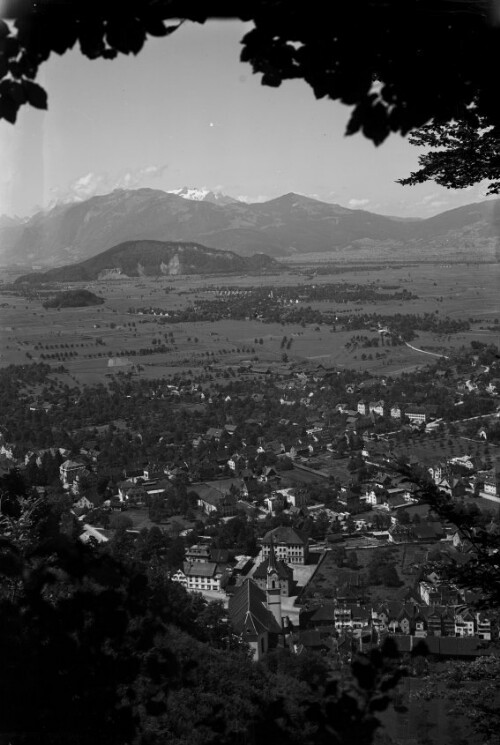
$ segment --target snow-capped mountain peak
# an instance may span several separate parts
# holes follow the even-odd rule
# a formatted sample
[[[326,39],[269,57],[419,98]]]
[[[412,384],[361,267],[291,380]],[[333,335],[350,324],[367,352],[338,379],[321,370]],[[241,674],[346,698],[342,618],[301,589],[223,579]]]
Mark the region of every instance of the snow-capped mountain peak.
[[[175,194],[185,199],[196,201],[205,201],[221,205],[225,205],[237,202],[235,198],[226,195],[221,192],[215,192],[203,187],[199,188],[182,187],[178,189],[170,189],[167,193]]]
[[[168,190],[168,194],[169,193],[175,194],[184,198],[196,201],[203,201],[210,192],[210,190],[203,188],[193,188],[183,187],[181,188]]]

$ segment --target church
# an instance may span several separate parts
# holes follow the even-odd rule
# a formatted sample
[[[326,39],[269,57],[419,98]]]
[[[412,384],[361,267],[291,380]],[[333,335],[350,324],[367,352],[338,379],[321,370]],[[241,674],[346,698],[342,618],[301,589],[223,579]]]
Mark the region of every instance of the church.
[[[249,645],[253,652],[254,660],[259,661],[269,650],[278,646],[283,636],[283,627],[281,607],[281,596],[280,573],[278,568],[273,546],[271,543],[269,559],[266,563],[266,585],[264,591],[253,579],[247,578],[230,599],[228,609],[229,622],[234,632],[242,637]]]

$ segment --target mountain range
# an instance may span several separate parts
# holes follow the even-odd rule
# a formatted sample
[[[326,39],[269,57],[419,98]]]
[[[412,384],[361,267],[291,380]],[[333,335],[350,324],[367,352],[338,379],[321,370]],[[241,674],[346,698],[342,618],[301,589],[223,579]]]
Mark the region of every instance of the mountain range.
[[[134,190],[118,190],[75,203],[58,204],[50,210],[38,212],[27,220],[6,219],[0,220],[0,265],[16,265],[45,268],[80,262],[127,241],[188,241],[246,256],[261,252],[278,258],[299,254],[331,254],[331,258],[414,259],[450,258],[494,259],[498,258],[500,227],[500,200],[488,200],[447,211],[427,219],[401,219],[326,203],[293,193],[266,202],[249,204],[202,189],[180,189],[169,192],[145,188]]]
[[[156,277],[162,275],[170,276],[196,274],[262,273],[272,271],[279,271],[280,265],[269,256],[258,254],[248,257],[242,257],[232,252],[209,248],[196,243],[154,241],[150,240],[126,241],[82,262],[51,269],[41,273],[33,273],[21,276],[16,280],[16,284],[36,284],[43,283],[89,281],[103,279],[118,279],[130,277],[152,276]]]

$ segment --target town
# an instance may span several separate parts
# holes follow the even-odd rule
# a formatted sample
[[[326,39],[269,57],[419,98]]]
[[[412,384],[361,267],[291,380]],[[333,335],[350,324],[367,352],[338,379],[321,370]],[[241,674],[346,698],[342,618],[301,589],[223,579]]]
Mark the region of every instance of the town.
[[[3,418],[1,453],[3,474],[17,468],[28,488],[53,500],[64,500],[81,525],[81,541],[126,545],[131,553],[156,540],[156,557],[171,580],[224,606],[230,628],[250,644],[256,661],[280,645],[295,655],[321,652],[334,672],[348,663],[355,651],[381,644],[389,634],[404,654],[425,638],[431,660],[471,660],[499,652],[500,619],[493,609],[477,610],[477,593],[448,581],[442,568],[445,561],[461,566],[472,556],[470,539],[431,507],[422,495],[422,485],[429,482],[463,509],[492,538],[499,536],[498,443],[500,439],[500,367],[497,348],[474,342],[470,348],[401,378],[382,378],[313,363],[247,364],[236,377],[207,376],[203,383],[177,375],[168,380],[136,380],[131,373],[119,372],[108,385],[73,389],[55,382],[51,368],[41,363],[1,370]],[[407,475],[413,467],[417,480]]]
[[[500,11],[499,2],[338,3],[305,8],[276,2],[180,4],[155,0],[127,3],[37,2],[6,1],[0,11],[0,517],[0,745],[440,745],[497,745],[500,727],[500,313],[498,287],[500,244],[500,101],[493,71],[499,67]]]

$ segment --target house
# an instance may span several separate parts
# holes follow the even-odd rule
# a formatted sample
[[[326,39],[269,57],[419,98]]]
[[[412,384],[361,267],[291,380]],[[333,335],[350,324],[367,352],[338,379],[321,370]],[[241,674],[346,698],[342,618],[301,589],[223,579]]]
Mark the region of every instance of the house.
[[[421,607],[417,609],[413,618],[414,635],[417,637],[423,638],[427,636],[428,630],[428,625],[427,608]]]
[[[220,591],[220,581],[225,567],[214,562],[206,562],[196,561],[192,563],[188,562],[184,564],[183,570],[186,577],[187,585],[187,590],[200,591],[205,590]]]
[[[143,470],[143,478],[147,481],[153,481],[165,476],[164,467],[156,463],[151,463],[146,466]]]
[[[435,484],[440,484],[447,476],[449,472],[449,468],[447,462],[440,462],[428,468],[429,473]]]
[[[285,447],[282,443],[277,440],[273,440],[264,444],[263,448],[260,452],[266,452],[271,453],[277,456],[283,454],[285,451]]]
[[[248,489],[243,479],[233,478],[231,479],[223,479],[192,484],[189,489],[197,495],[197,503],[203,510],[206,514],[217,512],[223,517],[231,517],[236,515],[237,511],[236,503],[239,496],[248,497]]]
[[[234,517],[237,513],[237,498],[229,494],[224,494],[215,489],[211,489],[205,493],[203,497],[199,498],[197,503],[207,515],[216,512],[222,517]]]
[[[370,608],[356,603],[344,603],[339,605],[329,606],[323,606],[318,612],[314,614],[311,620],[313,624],[325,625],[325,623],[332,623],[336,631],[341,631],[347,628],[354,630],[360,630],[370,625],[372,618],[372,612]]]
[[[455,636],[459,637],[470,636],[474,636],[475,628],[474,630],[475,622],[475,618],[472,612],[465,608],[463,611],[457,613],[455,617]]]
[[[280,481],[281,477],[278,474],[277,470],[272,466],[265,466],[262,472],[258,478],[259,481],[263,483],[268,483],[271,481]]]
[[[308,557],[308,538],[298,531],[288,526],[282,526],[270,531],[266,534],[262,540],[262,559],[268,558],[271,552],[271,547],[273,545],[277,558],[288,564],[306,564]]]
[[[402,411],[399,405],[395,404],[391,406],[390,411],[390,417],[394,419],[401,419],[402,417]]]
[[[408,407],[405,413],[405,417],[409,419],[411,423],[418,424],[422,424],[426,422],[427,417],[427,413],[423,408],[419,407]]]
[[[283,493],[276,492],[272,496],[264,498],[264,506],[266,510],[270,513],[276,513],[277,510],[283,510],[287,505],[287,499]]]
[[[498,491],[498,487],[497,483],[496,474],[492,473],[485,477],[484,482],[483,489],[479,491],[479,496],[494,502],[500,502],[500,497]]]
[[[87,469],[84,464],[79,462],[70,460],[68,459],[61,464],[59,468],[61,482],[64,488],[69,488],[75,481],[78,475]]]
[[[81,510],[82,511],[86,511],[90,510],[94,508],[94,504],[85,496],[81,496],[80,498],[76,500],[73,504],[73,509]]]
[[[84,543],[90,543],[95,542],[99,544],[108,542],[109,538],[100,530],[89,524],[84,524],[82,533],[78,539]]]
[[[360,494],[359,500],[365,502],[365,504],[375,506],[383,501],[383,496],[375,491],[375,489],[370,487],[366,485],[364,494]]]
[[[206,563],[211,560],[211,550],[209,546],[201,544],[196,544],[186,549],[186,559],[189,563],[193,563],[197,562]]]
[[[364,416],[368,415],[369,411],[369,403],[365,400],[361,399],[363,400],[358,401],[357,406],[357,412],[362,415]]]
[[[431,582],[421,581],[419,584],[419,593],[421,598],[426,605],[456,605],[461,600],[459,592],[454,586],[444,582],[435,584]]]
[[[492,635],[491,620],[482,612],[477,612],[475,616],[475,635],[481,639],[490,641],[492,639]]]
[[[142,502],[146,496],[146,491],[143,485],[132,479],[128,479],[118,483],[118,493],[121,499],[127,500],[131,503],[135,503]]]
[[[370,401],[368,405],[369,412],[376,414],[380,416],[384,416],[385,408],[385,403],[382,399],[378,401]]]
[[[298,440],[290,447],[288,455],[291,459],[295,459],[300,456],[306,456],[310,455],[314,452],[314,448],[312,444]]]
[[[291,489],[287,490],[283,490],[287,492],[286,498],[288,503],[293,507],[300,509],[307,507],[309,503],[309,499],[308,495],[303,491]]]
[[[227,462],[228,467],[233,471],[236,472],[244,468],[246,464],[245,458],[241,455],[234,453],[231,457]]]
[[[234,633],[242,637],[249,645],[252,650],[254,660],[259,661],[265,656],[269,649],[275,648],[278,644],[282,633],[281,612],[281,603],[273,603],[277,596],[279,600],[279,588],[277,594],[271,595],[273,578],[271,572],[269,585],[264,592],[252,579],[245,579],[241,586],[237,588],[228,605],[228,619]]]
[[[186,575],[182,569],[178,569],[177,571],[170,576],[171,581],[177,582],[187,588],[187,579]]]
[[[221,428],[216,428],[212,427],[207,430],[207,431],[205,435],[206,439],[209,440],[214,439],[218,443],[225,431],[225,430]]]

